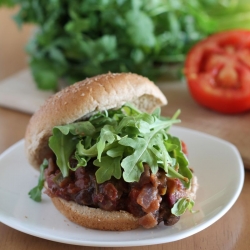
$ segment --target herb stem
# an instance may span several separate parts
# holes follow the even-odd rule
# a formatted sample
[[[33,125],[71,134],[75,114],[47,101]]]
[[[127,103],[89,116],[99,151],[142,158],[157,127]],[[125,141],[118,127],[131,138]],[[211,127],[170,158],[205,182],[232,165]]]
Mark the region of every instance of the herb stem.
[[[172,168],[170,167],[168,167],[168,171],[172,173],[171,174],[182,180],[187,183],[189,182],[189,179],[186,177],[185,177]]]

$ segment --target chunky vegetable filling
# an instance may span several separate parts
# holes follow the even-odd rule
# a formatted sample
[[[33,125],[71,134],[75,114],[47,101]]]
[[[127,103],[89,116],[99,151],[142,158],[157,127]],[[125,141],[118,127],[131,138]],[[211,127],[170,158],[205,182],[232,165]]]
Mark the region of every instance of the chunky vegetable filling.
[[[51,197],[59,197],[69,201],[73,201],[81,205],[86,205],[90,207],[99,208],[108,211],[118,211],[122,210],[130,213],[139,218],[139,224],[146,228],[152,228],[164,220],[164,224],[169,226],[174,224],[179,220],[179,216],[176,216],[171,213],[171,209],[178,199],[185,197],[185,189],[179,179],[167,177],[163,170],[159,170],[156,174],[152,174],[148,165],[144,165],[144,171],[140,178],[139,182],[128,183],[121,179],[111,178],[111,180],[98,184],[96,179],[95,172],[97,168],[90,163],[87,167],[83,167],[79,168],[75,171],[70,171],[70,175],[64,178],[61,172],[54,161],[50,158],[48,167],[45,171],[45,178],[47,185],[46,193]],[[77,161],[71,158],[70,163],[71,167],[75,167]]]

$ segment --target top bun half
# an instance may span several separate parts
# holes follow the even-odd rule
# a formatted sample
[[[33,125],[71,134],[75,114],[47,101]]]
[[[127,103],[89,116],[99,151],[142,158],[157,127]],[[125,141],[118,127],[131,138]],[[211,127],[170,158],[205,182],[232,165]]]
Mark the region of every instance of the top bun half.
[[[72,123],[96,112],[111,109],[119,108],[127,102],[131,103],[139,109],[150,113],[156,108],[167,104],[166,98],[156,85],[148,79],[139,75],[130,73],[109,73],[83,80],[65,88],[48,99],[45,103],[31,118],[26,131],[25,138],[25,148],[28,159],[31,165],[38,169],[44,158],[46,158],[52,153],[48,145],[48,140],[52,133],[53,127]]]

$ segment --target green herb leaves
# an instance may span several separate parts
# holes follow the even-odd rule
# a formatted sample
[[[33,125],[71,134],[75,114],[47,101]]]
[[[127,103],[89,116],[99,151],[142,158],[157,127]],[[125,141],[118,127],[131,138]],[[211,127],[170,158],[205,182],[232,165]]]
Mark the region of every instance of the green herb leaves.
[[[40,202],[41,200],[41,192],[43,188],[45,179],[44,176],[44,171],[48,166],[48,162],[45,158],[44,160],[40,167],[40,174],[37,186],[36,186],[32,189],[30,190],[28,194],[29,194],[30,198],[34,200],[35,201]]]
[[[121,169],[120,165],[121,157],[115,157],[105,156],[101,158],[101,161],[96,160],[94,161],[94,165],[99,167],[99,168],[96,172],[96,178],[98,183],[102,183],[108,180],[113,176],[117,179],[120,179],[122,174],[121,173]]]
[[[49,145],[55,154],[57,159],[57,164],[61,171],[64,177],[68,175],[70,169],[75,170],[79,167],[85,167],[91,159],[98,168],[96,174],[97,182],[100,183],[107,181],[113,177],[119,179],[122,177],[127,182],[132,182],[139,181],[142,172],[144,171],[143,164],[148,164],[152,172],[156,173],[159,168],[163,168],[168,176],[180,178],[187,188],[190,184],[189,180],[192,178],[192,174],[188,167],[188,162],[181,149],[181,144],[178,138],[171,136],[167,133],[172,124],[179,122],[174,115],[173,119],[167,118],[161,118],[159,108],[152,115],[141,112],[129,105],[125,105],[121,108],[116,110],[110,110],[93,115],[88,121],[79,122],[68,125],[58,126],[53,129],[53,134],[49,140]],[[69,162],[71,157],[74,157],[78,163],[74,169],[71,168]]]
[[[247,1],[228,1],[194,0],[190,1],[178,0],[167,1],[161,0],[150,1],[146,0],[125,1],[109,0],[102,1],[84,0],[80,1],[54,0],[41,1],[27,0],[1,0],[0,5],[18,5],[18,12],[15,18],[16,23],[20,26],[26,23],[34,23],[37,28],[26,48],[30,58],[29,62],[32,73],[39,88],[46,89],[56,89],[59,78],[64,78],[70,83],[95,75],[108,72],[134,72],[151,78],[167,72],[170,76],[179,74],[181,66],[174,73],[172,63],[183,62],[186,54],[190,47],[204,37],[219,29],[241,27],[249,28],[249,6]]]
[[[0,0],[0,6],[11,6],[18,5],[18,12],[14,18],[19,27],[26,23],[32,23],[36,25],[37,29],[26,48],[30,58],[29,62],[31,70],[38,87],[44,89],[56,89],[59,78],[64,78],[70,83],[95,75],[108,72],[134,72],[152,78],[166,73],[170,76],[179,76],[182,65],[178,64],[173,68],[173,63],[183,63],[187,52],[193,45],[206,36],[219,31],[239,28],[244,29],[250,29],[249,1],[243,0],[239,1],[191,0],[193,1],[177,0],[166,1],[162,0],[149,1],[145,0],[136,0],[132,1],[116,0],[95,1],[91,0],[74,1],[60,0],[35,1],[31,0]]]
[[[49,139],[49,146],[55,154],[57,159],[57,164],[61,171],[64,177],[68,176],[69,171],[70,167],[69,163],[69,159],[73,152],[74,152],[80,136],[87,135],[91,136],[95,131],[94,127],[90,122],[86,121],[87,122],[79,122],[63,126],[57,126],[53,128],[53,134]]]
[[[191,212],[193,213],[194,211],[192,209],[194,205],[194,201],[189,198],[182,198],[180,199],[176,202],[171,210],[171,213],[175,215],[175,216],[179,216],[183,214],[184,214],[187,209]]]

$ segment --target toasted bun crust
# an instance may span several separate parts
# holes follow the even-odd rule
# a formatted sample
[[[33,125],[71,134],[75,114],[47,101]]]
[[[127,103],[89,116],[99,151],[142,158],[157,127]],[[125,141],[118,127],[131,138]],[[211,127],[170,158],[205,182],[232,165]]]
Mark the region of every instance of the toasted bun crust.
[[[38,169],[44,158],[48,157],[51,151],[48,146],[48,140],[52,133],[52,127],[62,125],[73,123],[75,121],[92,114],[92,113],[109,109],[118,108],[127,102],[133,103],[138,108],[143,111],[151,112],[158,107],[167,104],[166,98],[156,85],[148,79],[139,75],[130,73],[119,73],[115,74],[109,73],[86,79],[66,88],[52,96],[32,117],[28,125],[25,136],[25,146],[27,157],[31,165]]]
[[[139,218],[134,217],[133,215],[127,212],[123,211],[105,211],[101,209],[97,208],[93,208],[85,206],[83,206],[71,201],[67,201],[57,197],[53,197],[52,200],[56,208],[66,217],[71,221],[77,224],[88,228],[101,230],[116,231],[126,231],[138,228],[139,226]],[[187,196],[194,200],[196,199],[196,193],[198,188],[197,177],[193,175],[191,186],[187,191]]]
[[[101,230],[114,231],[126,231],[138,228],[139,226],[138,218],[135,217],[131,214],[127,212],[123,211],[111,211],[113,212],[103,210],[98,208],[94,208],[83,206],[71,201],[66,201],[55,196],[52,200],[56,208],[66,217],[73,222],[77,224],[88,228]]]

